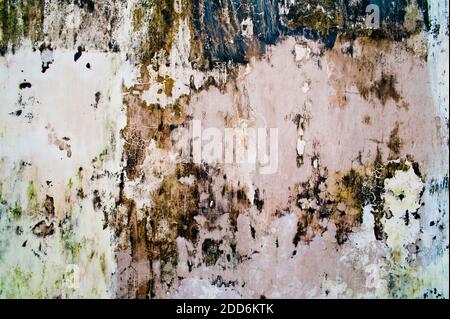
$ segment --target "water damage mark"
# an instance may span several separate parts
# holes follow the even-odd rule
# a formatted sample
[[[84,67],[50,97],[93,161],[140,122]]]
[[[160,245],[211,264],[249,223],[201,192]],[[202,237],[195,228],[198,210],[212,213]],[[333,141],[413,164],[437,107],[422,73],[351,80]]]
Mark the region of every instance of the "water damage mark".
[[[266,46],[274,44],[285,35],[302,35],[310,39],[322,41],[328,48],[332,48],[337,37],[343,35],[351,37],[367,37],[374,40],[387,39],[398,41],[416,34],[422,30],[428,30],[430,26],[427,2],[422,0],[412,1],[397,1],[394,6],[388,1],[375,1],[381,12],[381,25],[379,29],[373,30],[365,28],[366,8],[370,1],[339,2],[324,0],[288,3],[281,1],[231,0],[215,2],[200,0],[178,2],[175,7],[174,0],[159,0],[154,2],[137,1],[132,8],[132,27],[138,40],[141,60],[149,62],[162,51],[169,52],[172,45],[173,37],[180,19],[187,19],[192,32],[190,61],[194,67],[201,70],[212,69],[217,62],[247,63],[251,56],[259,56],[265,53]],[[1,39],[0,52],[3,56],[9,49],[13,52],[20,45],[22,37],[29,38],[34,45],[43,40],[43,27],[46,17],[44,13],[45,9],[64,10],[64,3],[48,4],[44,0],[23,1],[1,0],[0,5]],[[119,44],[112,31],[116,29],[119,17],[113,15],[114,10],[121,6],[120,2],[113,1],[110,9],[103,1],[77,0],[72,3],[87,12],[81,16],[80,27],[93,25],[102,30],[106,38],[103,42],[96,45],[111,52],[120,52]],[[56,25],[54,30],[67,37],[63,25]],[[74,33],[75,38],[70,40],[76,42],[79,29]],[[76,54],[75,61],[80,57],[81,53],[79,49]]]
[[[53,222],[49,223],[45,220],[42,220],[34,226],[32,230],[33,234],[39,237],[45,237],[53,235],[55,232],[55,228]]]
[[[417,163],[403,160],[383,162],[379,151],[374,162],[360,166],[347,172],[338,172],[333,176],[328,176],[327,168],[320,168],[320,165],[315,166],[314,173],[311,179],[307,182],[299,184],[295,203],[300,210],[297,233],[293,241],[295,246],[300,241],[309,242],[316,236],[328,230],[322,220],[332,221],[336,226],[336,239],[339,245],[346,242],[350,233],[363,222],[363,211],[366,206],[370,206],[374,219],[374,233],[377,240],[387,240],[387,235],[384,231],[383,218],[388,218],[393,214],[386,209],[384,197],[385,191],[385,180],[392,178],[397,171],[407,171],[410,167],[414,169],[419,179],[421,175]],[[417,212],[410,211],[411,215],[418,217]],[[330,193],[329,189],[335,189]]]
[[[72,155],[71,145],[69,143],[70,139],[69,137],[65,137],[59,138],[58,137],[54,129],[51,125],[47,125],[45,129],[49,130],[48,136],[48,140],[50,144],[57,146],[60,151],[65,151],[68,158],[70,158]]]
[[[334,92],[331,105],[344,109],[356,92],[366,102],[379,101],[381,105],[405,105],[395,73],[384,63],[385,57],[395,46],[429,28],[428,6],[426,1],[375,1],[382,13],[382,27],[378,30],[367,30],[364,25],[368,1],[277,1],[236,0],[214,1],[203,0],[181,1],[166,0],[144,1],[139,0],[131,4],[131,24],[134,37],[130,48],[126,45],[126,60],[135,66],[138,74],[135,84],[130,87],[122,86],[126,123],[121,132],[124,145],[119,172],[96,171],[89,182],[108,176],[116,184],[118,195],[108,194],[97,184],[91,192],[81,182],[85,170],[79,168],[76,185],[70,179],[68,187],[74,196],[65,195],[65,204],[87,200],[94,212],[104,215],[103,230],[110,226],[115,232],[118,290],[119,297],[155,298],[174,292],[189,273],[205,267],[213,273],[208,281],[218,289],[247,283],[225,278],[228,270],[234,270],[260,253],[257,248],[243,253],[237,245],[237,235],[244,227],[248,233],[248,241],[259,242],[262,231],[253,216],[269,215],[266,189],[250,186],[238,178],[227,176],[223,167],[188,163],[173,163],[167,158],[173,146],[169,136],[177,127],[188,127],[191,119],[187,112],[192,96],[179,94],[178,63],[183,64],[182,69],[206,77],[200,85],[192,74],[189,83],[181,83],[192,93],[217,85],[223,92],[224,84],[209,74],[220,69],[226,75],[233,79],[233,67],[265,54],[268,47],[289,36],[299,35],[321,43],[326,50],[321,50],[319,68],[329,70],[329,82]],[[296,246],[300,243],[310,244],[317,237],[327,233],[330,222],[336,227],[336,243],[342,247],[363,222],[364,211],[368,206],[374,218],[373,232],[377,240],[387,243],[394,238],[386,224],[396,216],[387,202],[387,194],[400,203],[408,197],[407,192],[389,188],[403,173],[414,174],[412,181],[423,181],[419,165],[409,157],[399,160],[404,142],[400,137],[400,121],[392,130],[386,143],[390,151],[386,161],[379,150],[372,162],[363,163],[361,152],[356,167],[347,171],[331,172],[322,164],[319,152],[306,157],[304,136],[312,118],[305,111],[293,119],[297,129],[297,167],[312,166],[312,174],[296,185],[285,208],[276,210],[275,218],[294,212],[298,218],[292,243]],[[53,7],[46,7],[47,1],[18,1],[0,0],[1,54],[14,53],[24,38],[31,39],[33,47],[40,49],[42,74],[54,63],[53,46],[42,43],[46,9],[72,7],[77,24],[71,34],[63,24],[56,24],[54,34],[46,35],[51,41],[58,40],[66,47],[77,50],[73,57],[75,62],[79,61],[85,49],[119,53],[122,47],[118,34],[119,23],[127,18],[120,13],[124,1],[97,1],[85,0],[61,1]],[[74,256],[80,253],[81,244],[73,239],[77,223],[68,210],[58,224],[55,218],[55,199],[48,194],[40,205],[35,187],[32,182],[28,187],[29,211],[40,213],[39,222],[33,221],[32,233],[39,238],[62,235],[65,249]],[[51,126],[47,125],[48,141],[71,158],[72,152],[69,137],[59,137]],[[419,208],[406,211],[401,220],[401,225],[412,226],[420,219]],[[154,85],[158,86],[157,95],[171,98],[168,103],[150,103],[144,96]],[[432,180],[430,193],[448,190],[448,176],[442,180]],[[174,61],[185,47],[176,47],[176,36],[183,37],[188,53],[188,60]],[[99,103],[104,103],[109,97],[97,90],[92,105],[99,113]],[[17,202],[8,208],[18,221],[23,216],[22,207]],[[104,165],[104,158],[112,155],[106,150],[92,162],[93,168]],[[86,27],[101,33],[88,42],[81,31]],[[391,292],[402,279],[402,274],[390,275]],[[180,271],[181,249],[186,246],[186,270]],[[369,130],[377,121],[367,114],[362,120]],[[409,258],[421,249],[414,243],[408,243]],[[276,249],[282,249],[283,239],[278,236],[272,240]],[[102,273],[107,274],[104,255],[99,262]],[[31,83],[25,81],[18,86],[22,90],[31,88]],[[443,221],[436,219],[430,227],[440,227]],[[22,108],[9,115],[22,116]],[[16,228],[16,233],[22,235],[23,229]],[[159,163],[151,163],[154,155]],[[247,219],[248,223],[241,227],[241,222]],[[114,208],[107,207],[112,199]],[[32,244],[24,240],[23,247]],[[92,252],[90,259],[100,252]],[[89,61],[84,67],[91,69]]]
[[[325,53],[326,61],[328,69],[330,83],[335,92],[331,102],[333,106],[342,108],[347,106],[355,93],[355,87],[357,92],[363,99],[376,105],[377,100],[382,106],[394,104],[397,108],[408,109],[408,103],[402,96],[395,74],[390,71],[394,66],[386,61],[386,56],[395,50],[397,44],[384,40],[376,42],[365,39],[358,42],[365,49],[356,56],[342,54],[342,50],[347,50],[352,44],[351,40],[344,38],[339,38],[334,48]],[[399,48],[403,48],[404,44],[398,44]],[[379,71],[381,68],[381,75]]]
[[[134,296],[143,298],[148,296],[153,297],[163,291],[170,290],[177,282],[178,249],[177,242],[181,237],[202,252],[203,260],[207,265],[214,266],[221,258],[228,261],[237,258],[235,238],[217,240],[209,238],[199,241],[199,234],[202,228],[211,231],[219,226],[217,224],[222,216],[228,216],[228,223],[232,234],[237,231],[237,219],[240,213],[244,212],[250,205],[245,188],[235,188],[227,182],[226,176],[217,169],[206,165],[197,165],[189,163],[181,163],[176,165],[174,173],[164,176],[159,187],[149,194],[153,204],[148,208],[138,208],[134,200],[126,198],[123,192],[117,206],[126,208],[127,226],[118,228],[118,234],[125,233],[129,234],[129,240],[131,259],[140,265],[151,264],[157,261],[157,265],[149,269],[150,275],[148,279],[141,281],[137,287],[126,284]],[[226,254],[221,245],[226,245],[233,248]],[[263,204],[261,199],[256,200],[261,209]],[[200,224],[198,218],[204,218],[205,222]],[[118,280],[125,281],[130,277],[122,277]],[[144,176],[142,182],[146,182]]]
[[[175,10],[174,5],[174,1],[170,0],[158,0],[154,2],[140,1],[134,6],[132,24],[134,31],[145,30],[141,42],[140,49],[142,61],[150,61],[162,48],[165,52],[169,52],[172,44],[174,22],[178,14]]]
[[[377,99],[381,101],[382,105],[386,104],[387,100],[391,99],[396,102],[399,102],[400,96],[395,86],[397,82],[393,74],[388,75],[382,72],[381,78],[373,83],[367,90],[362,90],[361,94],[365,99],[369,99],[369,94],[374,95]]]
[[[21,44],[23,38],[29,38],[33,44],[43,39],[44,6],[45,0],[39,0],[19,1],[11,0],[1,0],[0,3],[0,55],[4,55],[9,51],[14,53]]]
[[[251,56],[264,54],[266,45],[273,44],[285,35],[302,35],[311,40],[320,40],[329,48],[333,48],[336,38],[340,36],[353,38],[366,37],[375,41],[387,39],[397,41],[407,38],[427,28],[428,18],[428,10],[425,1],[420,1],[419,6],[415,2],[411,4],[406,1],[397,1],[393,7],[389,1],[379,1],[375,3],[380,7],[381,15],[381,28],[374,30],[367,29],[365,25],[366,11],[369,1],[342,2],[317,0],[305,2],[299,1],[287,4],[280,1],[276,1],[261,3],[255,0],[212,2],[199,0],[192,2],[191,16],[194,32],[192,47],[193,51],[192,56],[195,62],[201,69],[210,68],[218,61],[231,61],[237,63],[247,63]],[[410,18],[408,6],[414,6],[416,15],[414,19]],[[253,29],[249,37],[249,32],[245,29],[250,25]],[[413,21],[405,26],[406,20]]]
[[[403,145],[403,143],[399,135],[399,124],[398,121],[390,134],[389,141],[387,142],[387,146],[390,150],[389,159],[392,160],[398,158],[399,158],[401,149]]]
[[[148,146],[151,140],[155,140],[158,147],[163,149],[168,147],[170,138],[171,131],[181,125],[186,121],[183,104],[188,102],[189,98],[180,98],[172,108],[163,108],[159,105],[149,105],[135,92],[140,92],[148,86],[137,84],[127,90],[124,100],[124,104],[127,105],[127,125],[122,131],[122,135],[126,142],[124,153],[126,161],[126,171],[128,179],[134,179],[141,175],[140,168],[145,158],[145,147]],[[149,79],[144,76],[144,80]]]

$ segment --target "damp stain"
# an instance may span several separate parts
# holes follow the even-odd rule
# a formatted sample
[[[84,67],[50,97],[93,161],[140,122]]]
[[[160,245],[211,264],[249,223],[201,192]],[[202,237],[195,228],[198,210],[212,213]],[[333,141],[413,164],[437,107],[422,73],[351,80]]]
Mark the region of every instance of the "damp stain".
[[[400,152],[402,148],[403,144],[403,142],[399,135],[399,132],[400,128],[399,123],[396,123],[390,134],[389,139],[387,143],[387,147],[389,148],[390,152],[389,158],[390,160],[399,158],[400,156]]]

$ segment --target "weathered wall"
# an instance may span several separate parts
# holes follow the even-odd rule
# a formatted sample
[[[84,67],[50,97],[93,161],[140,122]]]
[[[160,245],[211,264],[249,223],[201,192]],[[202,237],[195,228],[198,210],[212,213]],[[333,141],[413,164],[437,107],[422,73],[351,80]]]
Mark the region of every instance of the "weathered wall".
[[[448,3],[444,1],[356,1],[234,0],[220,1],[186,0],[122,1],[58,0],[22,1],[0,0],[0,297],[18,297],[193,298],[448,298],[448,222]],[[208,160],[208,149],[227,153],[226,128],[235,128],[235,142],[252,151],[251,128],[278,134],[267,136],[268,163]],[[176,131],[188,138],[200,122],[203,138],[191,140],[189,157],[180,162]],[[371,3],[380,7],[381,26],[376,29],[367,29],[365,9]],[[202,141],[202,161],[196,159],[195,144]]]

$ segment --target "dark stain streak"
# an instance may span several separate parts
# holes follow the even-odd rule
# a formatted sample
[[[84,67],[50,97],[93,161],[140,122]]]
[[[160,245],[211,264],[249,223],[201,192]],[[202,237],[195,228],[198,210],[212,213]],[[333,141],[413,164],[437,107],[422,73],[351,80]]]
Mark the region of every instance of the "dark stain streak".
[[[391,132],[389,140],[387,144],[387,145],[391,152],[388,159],[391,160],[398,158],[400,156],[400,152],[403,145],[403,143],[399,136],[399,123],[397,122],[395,126]]]
[[[252,238],[255,239],[256,237],[256,231],[254,227],[250,225],[250,229]]]
[[[100,92],[96,92],[95,95],[95,101],[94,108],[98,108],[98,105],[101,97],[101,93]]]
[[[260,191],[261,190],[257,189],[255,191],[253,204],[256,206],[259,211],[263,211],[262,210],[264,206],[264,198],[263,200],[260,196]]]

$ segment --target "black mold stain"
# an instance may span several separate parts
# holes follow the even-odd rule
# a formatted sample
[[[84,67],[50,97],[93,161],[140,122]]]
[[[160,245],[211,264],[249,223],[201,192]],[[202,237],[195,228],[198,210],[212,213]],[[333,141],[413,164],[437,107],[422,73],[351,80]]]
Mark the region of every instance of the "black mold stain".
[[[42,64],[41,68],[42,68],[41,72],[44,73],[48,70],[46,69],[49,69],[51,62],[47,62],[47,63],[42,62]]]
[[[382,241],[387,240],[387,235],[384,230],[383,223],[383,218],[389,219],[392,213],[386,210],[383,197],[385,192],[384,183],[386,179],[394,177],[397,171],[405,171],[411,168],[402,158],[399,162],[391,162],[383,163],[381,153],[378,149],[374,162],[370,166],[370,170],[366,166],[356,169],[352,169],[344,174],[339,176],[336,182],[337,189],[335,194],[330,194],[326,191],[321,191],[321,184],[330,182],[325,172],[323,174],[318,168],[310,180],[299,185],[302,191],[296,195],[296,204],[303,211],[299,216],[296,235],[293,239],[293,244],[297,245],[299,241],[309,242],[312,240],[311,236],[322,233],[327,230],[320,226],[319,221],[325,218],[336,224],[336,238],[339,245],[346,242],[353,228],[362,223],[363,208],[367,205],[371,205],[374,218],[374,231],[376,239]],[[416,219],[420,218],[418,211],[409,212],[404,216],[407,223],[412,216]],[[315,199],[315,205],[303,207],[302,199]],[[415,174],[420,178],[420,171],[417,163],[413,162],[412,167],[416,166],[419,173]],[[340,203],[345,204],[345,209],[339,208]],[[425,187],[420,194],[421,199],[424,192]],[[409,157],[407,161],[413,161]],[[399,199],[403,199],[400,194]]]
[[[429,11],[428,0],[416,0],[417,3],[423,15],[425,31],[429,31],[431,28],[431,23]]]
[[[255,239],[256,237],[256,231],[254,227],[250,225],[250,229],[252,238]]]
[[[110,51],[116,53],[120,52],[120,48],[118,44],[114,41],[110,41],[108,44],[108,47]]]
[[[22,113],[24,111],[20,110],[17,110],[17,111],[9,113],[9,115],[13,115],[19,117]]]
[[[53,63],[53,59],[51,60],[46,62],[42,62],[41,68],[41,72],[44,73],[49,69],[50,65],[51,64]],[[40,53],[41,51],[41,56],[45,50],[53,51],[53,49],[51,46],[51,45],[42,44],[39,48]]]
[[[153,2],[140,1],[139,5],[134,9],[133,16],[133,28],[135,32],[144,25],[147,27],[148,32],[143,40],[141,47],[141,53],[143,61],[150,61],[160,49],[170,49],[173,32],[173,28],[175,20],[175,15],[174,0],[157,0]],[[110,49],[113,49],[113,44],[111,42]]]
[[[375,82],[370,89],[371,93],[375,95],[382,103],[384,106],[389,98],[397,102],[400,100],[400,95],[397,90],[395,86],[397,82],[393,74],[389,75],[383,73],[381,79]]]
[[[81,198],[79,199],[84,199],[86,196],[84,192],[83,188],[78,188],[77,191],[77,197]]]
[[[426,299],[440,299],[444,300],[448,298],[446,298],[444,293],[439,291],[435,288],[429,288],[431,289],[427,289],[425,293],[424,291],[423,298]]]
[[[211,239],[205,239],[202,245],[203,260],[207,266],[211,266],[215,265],[221,256],[222,256],[223,252],[220,248],[222,241],[215,240]]]
[[[26,88],[30,88],[32,87],[31,83],[24,80],[25,81],[21,83],[20,82],[19,87],[21,90]]]
[[[327,218],[331,219],[333,216],[333,200],[328,192],[322,192],[321,189],[327,184],[328,178],[328,169],[321,167],[319,157],[317,154],[313,156],[312,161],[316,160],[318,164],[313,170],[313,175],[309,180],[298,185],[301,191],[297,193],[293,199],[295,201],[295,205],[301,210],[297,225],[297,232],[293,239],[293,244],[296,246],[300,240],[307,242],[313,241],[311,236],[323,234],[327,229],[321,225],[320,220]],[[346,224],[346,219],[339,220],[339,218],[336,218],[335,222],[338,229],[336,236],[341,244],[345,239],[344,232],[339,230],[340,224]],[[302,203],[304,199],[314,201],[314,205],[308,205],[304,208]],[[353,220],[349,218],[350,223]]]
[[[125,198],[123,191],[125,176],[125,172],[121,174],[120,193],[117,205],[126,207],[128,219],[128,225],[116,228],[117,234],[124,232],[129,233],[132,260],[143,262],[150,262],[157,259],[160,263],[157,280],[152,276],[139,287],[130,288],[137,297],[154,296],[154,288],[158,281],[158,285],[168,289],[175,283],[178,259],[177,250],[177,238],[182,237],[189,241],[197,249],[201,251],[205,264],[210,266],[215,265],[222,267],[234,267],[241,259],[236,249],[234,234],[237,229],[237,216],[251,205],[246,194],[247,190],[239,185],[236,189],[227,183],[226,178],[220,169],[204,165],[196,165],[192,163],[177,164],[175,175],[165,175],[160,187],[150,194],[153,203],[152,207],[140,212],[146,217],[137,221],[137,209],[134,200]],[[199,242],[200,225],[196,221],[195,216],[203,216],[206,220],[204,227],[209,230],[219,227],[216,223],[219,217],[228,214],[231,231],[231,235],[219,241],[211,239]],[[185,184],[180,182],[180,178],[194,176],[196,181],[192,184]],[[225,264],[218,263],[222,257],[229,261]],[[195,265],[188,260],[188,266],[191,270]],[[221,245],[230,249],[226,254]],[[141,181],[145,183],[145,174]],[[252,237],[257,235],[254,229]],[[149,273],[153,273],[153,269],[149,269]],[[162,235],[160,229],[165,229]]]
[[[79,46],[76,53],[74,55],[74,59],[75,63],[82,55],[82,52],[86,50],[83,47]]]
[[[387,145],[391,152],[388,159],[395,159],[399,157],[400,156],[400,152],[403,145],[403,143],[400,137],[399,136],[399,123],[395,123],[397,124],[395,126],[391,132],[389,140],[387,144]]]
[[[396,86],[397,82],[395,76],[391,74],[387,74],[383,72],[381,75],[381,78],[375,81],[366,86],[361,84],[358,89],[362,97],[366,100],[370,100],[371,96],[377,98],[381,103],[384,107],[386,105],[387,101],[391,100],[395,102],[395,103],[400,102],[401,98],[402,98]],[[403,102],[401,105],[396,107],[403,107],[408,108],[407,103]]]
[[[101,93],[100,92],[96,92],[95,95],[95,99],[94,108],[98,108],[98,105],[101,97]]]
[[[75,0],[74,4],[75,4],[80,7],[80,8],[85,9],[90,13],[93,13],[95,9],[95,5],[93,0]]]
[[[436,180],[434,177],[431,181],[429,186],[429,190],[430,194],[433,194],[449,190],[449,179],[448,175],[446,176],[445,176],[440,180]]]
[[[407,0],[399,0],[393,4],[391,0],[337,1],[320,0],[300,1],[288,5],[290,13],[282,15],[279,11],[279,6],[287,2],[279,0],[233,0],[215,1],[193,0],[191,7],[192,26],[194,30],[191,57],[193,64],[201,69],[210,69],[214,67],[215,63],[222,62],[247,63],[252,55],[264,55],[266,46],[273,44],[285,36],[290,35],[302,35],[309,39],[322,42],[326,48],[332,49],[338,35],[343,35],[355,38],[359,36],[370,38],[374,40],[389,39],[399,41],[421,31],[422,26],[427,31],[430,25],[428,14],[428,6],[426,1],[422,0],[417,1],[424,18],[423,24],[417,23],[417,30],[407,31],[403,25],[406,14]],[[365,28],[366,8],[370,4],[379,5],[381,17],[381,24],[379,29],[374,30]],[[253,23],[253,36],[246,37],[242,34],[245,24],[241,23],[249,17]]]
[[[260,196],[260,191],[261,190],[257,189],[255,191],[253,204],[256,206],[259,211],[263,211],[262,210],[264,206],[264,198],[263,200]]]
[[[33,234],[39,237],[46,237],[54,234],[55,230],[53,222],[52,221],[49,225],[45,220],[41,220],[43,221],[38,222],[32,229]]]
[[[94,190],[93,195],[93,206],[95,210],[100,210],[102,207],[101,198],[98,190]]]
[[[50,217],[53,217],[55,214],[54,200],[52,196],[46,195],[46,199],[44,201],[43,206],[45,214]]]
[[[2,0],[0,3],[0,28],[1,32],[0,45],[0,55],[4,56],[8,51],[14,54],[16,50],[21,44],[23,38],[29,38],[34,45],[43,39],[44,4],[44,0],[30,0],[26,1],[6,0]]]
[[[15,232],[16,234],[20,236],[21,235],[23,234],[23,230],[21,226],[17,226]]]
[[[320,41],[328,48],[332,48],[337,37],[343,34],[354,37],[362,36],[374,39],[391,39],[399,41],[423,30],[430,31],[431,27],[427,0],[415,0],[424,19],[417,24],[416,30],[408,31],[403,25],[409,0],[400,0],[393,2],[389,0],[336,1],[322,0],[297,1],[290,4],[284,0],[196,0],[186,1],[182,14],[175,13],[173,0],[143,1],[139,0],[133,11],[133,28],[135,32],[143,26],[150,30],[142,41],[141,52],[143,60],[150,61],[160,49],[170,49],[176,20],[180,17],[187,17],[191,20],[192,38],[191,63],[201,69],[210,69],[218,62],[246,63],[252,55],[264,55],[266,46],[274,44],[285,36],[294,35],[302,35],[313,40]],[[4,55],[8,51],[14,52],[21,42],[22,37],[29,37],[34,45],[44,38],[43,26],[45,18],[44,9],[46,3],[42,0],[19,1],[5,0],[0,3],[0,24],[2,36],[0,40],[0,54]],[[100,9],[93,0],[74,0],[70,1],[88,12],[88,16],[94,18],[99,15],[111,26],[116,26],[117,18],[108,5]],[[379,5],[381,16],[381,27],[376,30],[365,29],[366,7],[370,4]],[[253,21],[253,36],[244,36],[242,32],[249,27],[241,23],[248,18]],[[119,52],[119,46],[110,33],[107,49],[112,52]],[[288,6],[290,12],[286,14],[279,11],[281,5]],[[60,7],[64,6],[68,1],[57,1]]]
[[[232,287],[236,286],[237,282],[235,281],[225,281],[222,276],[218,275],[215,279],[211,281],[212,285],[219,287]]]

